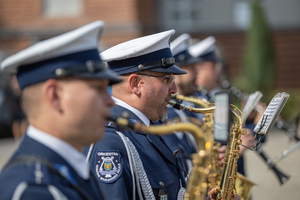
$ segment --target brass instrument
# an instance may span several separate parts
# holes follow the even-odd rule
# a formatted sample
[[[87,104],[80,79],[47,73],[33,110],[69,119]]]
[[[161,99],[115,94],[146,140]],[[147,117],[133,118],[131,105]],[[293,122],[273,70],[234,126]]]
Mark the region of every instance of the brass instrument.
[[[177,109],[186,110],[191,112],[202,113],[209,113],[214,112],[215,107],[210,104],[207,100],[203,99],[188,97],[181,95],[175,95],[172,97],[178,99],[187,101],[192,102],[205,108],[195,108],[190,106],[186,106],[182,104],[178,105],[178,103],[173,100],[169,101],[169,105],[176,106],[177,103]],[[221,192],[221,185],[217,186],[220,183],[222,171],[219,167],[217,162],[218,158],[218,148],[220,147],[220,143],[214,142],[214,145],[210,155],[210,173],[208,177],[209,183],[209,188],[208,192],[213,188],[219,186],[219,192]],[[238,180],[235,188],[233,183],[232,190],[237,191],[241,198],[245,200],[249,199],[251,189],[254,184],[242,175],[238,173],[233,175]],[[241,129],[242,121],[242,115],[241,111],[237,108],[231,104],[231,109],[234,116],[235,121],[231,130],[237,129],[235,132],[244,132],[246,131]],[[235,151],[231,148],[232,151],[235,152],[235,160],[234,158],[235,166],[233,163],[228,169],[234,168],[236,170],[236,164],[239,154],[239,147],[238,147],[241,142],[239,138],[241,134],[235,139],[237,141],[235,145]],[[227,162],[229,158],[229,154],[233,154],[227,147],[225,155],[227,156]],[[223,177],[223,188],[226,183]],[[211,133],[208,133],[213,135],[213,126],[211,129]],[[193,118],[189,118],[190,121],[194,123],[192,119]],[[203,121],[206,122],[207,118],[204,118]],[[211,119],[207,121],[212,121],[212,118],[207,119]],[[226,173],[224,168],[223,176],[225,172]],[[231,147],[232,144],[228,146]]]
[[[231,105],[231,112],[233,123],[231,127],[230,134],[230,141],[226,149],[223,167],[223,171],[220,183],[216,188],[217,200],[227,200],[232,199],[232,196],[236,196],[237,194],[236,192],[235,181],[237,177],[237,160],[239,157],[239,146],[241,142],[240,138],[242,134],[246,134],[246,130],[242,128],[242,115],[241,111],[237,108],[235,106]]]
[[[198,149],[198,153],[192,155],[193,167],[187,186],[187,191],[185,195],[185,200],[190,199],[194,200],[199,199],[204,199],[206,195],[207,186],[206,181],[207,176],[209,172],[208,168],[208,155],[212,148],[212,144],[213,138],[210,137],[204,134],[203,130],[196,125],[191,123],[179,123],[168,125],[157,125],[148,127],[138,122],[131,122],[124,118],[109,118],[108,120],[116,123],[118,126],[131,128],[135,130],[140,130],[146,132],[150,134],[160,135],[164,135],[171,134],[175,131],[187,131],[191,133],[195,137]]]
[[[215,106],[212,106],[207,100],[203,99],[188,97],[181,95],[176,94],[171,96],[173,97],[171,98],[188,101],[196,104],[202,107],[203,108],[196,108],[191,106],[187,106],[182,104],[178,104],[174,99],[171,99],[168,103],[173,107],[180,110],[186,110],[190,112],[198,113],[202,113],[206,114],[209,113],[213,113],[215,109]]]
[[[252,182],[245,177],[241,174],[237,173],[236,183],[236,190],[239,196],[240,196],[240,200],[248,200],[250,196],[250,192],[252,187],[257,184]]]
[[[286,131],[286,132],[290,138],[297,142],[296,144],[289,149],[283,152],[278,156],[278,160],[274,161],[277,163],[277,162],[285,157],[289,154],[295,149],[299,147],[299,137],[297,137],[295,130],[292,129],[285,121],[281,119],[276,124],[277,128],[281,129]],[[261,147],[259,147],[256,151],[257,154],[263,159],[269,168],[269,169],[273,169],[272,170],[278,179],[281,186],[282,185],[290,178],[290,177],[281,171],[276,167],[274,162],[267,155]],[[240,101],[244,101],[250,96],[246,93],[233,86],[230,86],[229,82],[225,79],[221,84],[224,89],[229,89],[234,96]],[[204,91],[205,95],[207,93],[206,89],[204,87],[198,86],[197,85],[196,90],[200,92]],[[260,107],[261,106],[256,106],[255,110],[259,111]],[[300,118],[300,117],[297,117],[296,121],[298,122]]]
[[[204,123],[200,126],[208,136],[209,134],[212,138],[213,136],[213,130],[214,132],[213,125],[214,125],[213,116],[211,113],[214,112],[215,108],[216,107],[212,106],[210,102],[203,98],[198,98],[188,97],[181,95],[176,94],[178,95],[173,95],[172,97],[177,99],[186,101],[191,102],[198,105],[202,107],[203,108],[195,108],[190,106],[190,107],[180,104],[179,107],[183,110],[187,110],[191,112],[200,113],[205,113],[203,120]],[[221,145],[219,142],[213,142],[213,147],[211,152],[209,155],[209,167],[210,171],[208,177],[208,194],[211,189],[216,187],[219,183],[221,178],[222,170],[218,163],[219,155],[219,149]],[[189,121],[195,124],[197,124],[198,119],[197,121],[195,118],[189,117]],[[168,103],[173,106],[175,105],[174,100],[172,100]]]

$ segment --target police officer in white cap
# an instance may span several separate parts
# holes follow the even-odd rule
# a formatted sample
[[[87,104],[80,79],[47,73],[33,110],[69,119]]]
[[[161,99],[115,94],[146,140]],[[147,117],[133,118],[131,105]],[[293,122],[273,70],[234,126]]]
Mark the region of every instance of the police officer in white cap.
[[[106,89],[109,84],[119,83],[121,81],[116,74],[103,65],[97,49],[99,36],[103,28],[103,22],[97,21],[70,32],[45,41],[40,42],[4,60],[1,65],[2,70],[16,73],[18,81],[23,93],[22,97],[24,101],[27,117],[30,124],[17,150],[3,169],[0,175],[0,200],[15,199],[70,199],[74,200],[85,199],[102,199],[96,180],[90,173],[89,164],[85,162],[85,157],[81,152],[84,147],[104,137],[104,127],[111,108],[114,104]]]
[[[201,91],[195,95],[199,95],[198,96],[207,98],[209,100],[213,101],[215,93],[221,90],[219,86],[219,80],[222,70],[221,60],[217,53],[217,49],[215,45],[216,39],[212,36],[211,36],[195,44],[189,48],[189,51],[193,57],[198,58],[197,68],[197,72],[196,85],[200,86]]]
[[[178,89],[178,93],[185,96],[190,96],[194,94],[195,90],[195,80],[197,75],[196,71],[196,67],[194,64],[198,62],[198,58],[194,58],[189,52],[190,41],[191,37],[189,34],[186,33],[181,35],[173,41],[171,42],[170,47],[175,60],[176,65],[188,73],[177,77],[175,80]],[[169,146],[175,148],[180,149],[181,156],[187,161],[184,166],[186,171],[190,172],[192,166],[190,154],[198,152],[197,147],[195,140],[191,134],[184,132],[177,132],[174,134],[162,136],[166,141]],[[192,117],[197,118],[196,114],[191,112],[187,111],[178,110],[168,105],[168,117],[165,123],[174,123],[174,119],[178,122],[178,118],[183,122],[189,122],[188,117]],[[194,107],[192,103],[188,102],[184,102],[185,105],[190,105]]]
[[[185,191],[185,176],[179,156],[175,151],[175,155],[165,143],[163,138],[137,131],[128,131],[120,130],[109,123],[106,130],[106,135],[104,139],[96,144],[90,155],[91,167],[97,179],[101,189],[106,199],[120,199],[124,200],[129,199],[182,199]],[[173,93],[176,93],[177,89],[174,80],[176,75],[187,73],[174,65],[174,59],[170,50],[169,43],[171,37],[175,31],[172,30],[132,40],[115,46],[101,53],[102,59],[108,63],[111,69],[121,75],[124,80],[121,84],[113,85],[112,90],[112,96],[117,106],[112,109],[112,116],[120,116],[125,110],[129,115],[129,121],[135,121],[139,120],[147,126],[158,120],[163,119],[167,116],[167,103]]]

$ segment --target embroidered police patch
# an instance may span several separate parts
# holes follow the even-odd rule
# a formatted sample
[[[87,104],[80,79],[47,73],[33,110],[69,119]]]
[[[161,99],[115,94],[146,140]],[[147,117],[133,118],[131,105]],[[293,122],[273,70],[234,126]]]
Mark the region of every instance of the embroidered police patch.
[[[104,183],[111,183],[117,180],[120,176],[121,175],[123,166],[121,164],[120,160],[121,156],[118,150],[114,150],[116,151],[98,151],[95,156],[96,156],[95,163],[95,172],[98,179],[100,181]]]

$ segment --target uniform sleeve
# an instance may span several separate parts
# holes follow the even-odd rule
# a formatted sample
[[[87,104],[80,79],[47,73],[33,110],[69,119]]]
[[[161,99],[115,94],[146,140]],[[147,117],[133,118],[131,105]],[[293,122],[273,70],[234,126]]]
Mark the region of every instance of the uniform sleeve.
[[[111,129],[108,131],[106,131],[106,136],[102,140],[95,144],[94,148],[91,155],[90,161],[91,171],[95,176],[97,180],[100,187],[100,191],[105,199],[118,199],[123,200],[132,199],[132,190],[133,192],[132,183],[132,179],[126,149],[122,140],[118,134],[116,134],[115,129]],[[103,171],[99,173],[101,167]],[[120,160],[120,165],[118,165],[119,163]]]
[[[29,185],[25,190],[22,196],[21,196],[20,200],[30,200],[34,199],[51,200],[57,200],[53,197],[56,195],[61,197],[65,196],[59,191],[57,191],[53,193],[51,193],[47,186],[39,186],[35,185],[31,186]],[[61,199],[63,199],[62,197]]]
[[[4,181],[0,179],[1,183],[0,184],[1,188],[0,199],[6,200],[10,199],[19,200],[29,200],[36,199],[51,200],[55,200],[53,195],[48,189],[46,185],[31,185],[24,181],[17,182],[16,180],[11,180],[7,179],[7,181]]]

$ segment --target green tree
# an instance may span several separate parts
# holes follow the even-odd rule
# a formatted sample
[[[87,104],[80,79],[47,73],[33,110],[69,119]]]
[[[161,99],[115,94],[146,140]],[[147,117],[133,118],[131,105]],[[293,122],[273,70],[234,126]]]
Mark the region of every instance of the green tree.
[[[243,69],[246,85],[244,85],[245,89],[249,92],[253,92],[259,90],[266,94],[273,86],[275,62],[274,61],[274,54],[272,40],[272,35],[267,23],[260,0],[251,1],[252,14],[251,23],[248,30],[246,35],[246,39],[245,50],[243,60]]]

